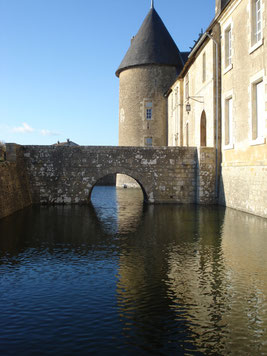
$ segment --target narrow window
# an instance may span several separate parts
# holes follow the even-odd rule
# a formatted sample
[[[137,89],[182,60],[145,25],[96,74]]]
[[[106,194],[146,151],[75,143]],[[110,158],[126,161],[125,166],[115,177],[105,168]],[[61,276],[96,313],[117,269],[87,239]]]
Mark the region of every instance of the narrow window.
[[[252,12],[251,10],[252,16],[252,31],[251,35],[252,39],[252,45],[254,45],[262,39],[262,9],[261,0],[252,0]]]
[[[228,27],[225,31],[225,68],[226,68],[231,65],[232,61],[232,32],[231,27]]]
[[[264,86],[263,81],[261,81],[254,84],[252,90],[253,90],[252,115],[252,140],[256,140],[264,137],[265,123],[265,109],[264,90]]]
[[[206,80],[206,53],[204,53],[202,59],[202,82],[205,82]]]
[[[232,98],[227,98],[225,102],[225,146],[228,146],[233,144],[233,135],[232,124],[233,119],[232,112]]]
[[[188,73],[185,77],[185,96],[188,101],[189,98],[189,77]]]
[[[145,116],[146,120],[152,120],[152,102],[148,101],[146,102],[145,103]]]
[[[151,148],[152,144],[152,137],[145,137],[145,146],[150,146]]]

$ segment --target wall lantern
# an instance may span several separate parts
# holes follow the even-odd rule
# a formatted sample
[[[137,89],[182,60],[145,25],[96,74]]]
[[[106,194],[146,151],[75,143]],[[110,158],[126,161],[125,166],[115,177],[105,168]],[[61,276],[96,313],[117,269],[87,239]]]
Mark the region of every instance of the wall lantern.
[[[186,105],[186,111],[188,114],[191,110],[191,104],[190,106],[189,101]]]
[[[188,114],[189,114],[189,113],[191,110],[191,106],[189,102],[189,99],[191,99],[199,103],[204,103],[204,99],[204,97],[202,96],[189,96],[188,99],[188,101],[186,105],[186,110]],[[203,99],[203,100],[201,100],[199,99]]]

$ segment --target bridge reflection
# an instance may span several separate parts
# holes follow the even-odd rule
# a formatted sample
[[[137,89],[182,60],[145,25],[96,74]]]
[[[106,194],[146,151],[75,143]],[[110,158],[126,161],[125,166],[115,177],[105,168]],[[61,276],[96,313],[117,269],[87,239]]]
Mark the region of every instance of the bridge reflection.
[[[37,264],[41,272],[44,264],[52,277],[55,266],[63,264],[67,269],[56,275],[59,280],[68,278],[69,293],[73,292],[70,265],[79,271],[73,278],[82,275],[86,276],[81,287],[86,288],[83,311],[83,317],[93,315],[86,295],[97,293],[95,300],[108,293],[114,325],[110,322],[108,329],[118,328],[117,333],[141,354],[140,345],[145,345],[147,352],[155,350],[163,354],[183,354],[184,349],[189,354],[230,354],[236,350],[243,354],[266,354],[266,336],[267,320],[266,316],[267,284],[266,278],[267,262],[266,220],[257,217],[221,207],[209,207],[169,205],[143,205],[142,191],[101,187],[103,196],[97,191],[96,197],[105,201],[89,206],[77,206],[31,207],[0,221],[0,268],[7,274],[17,269],[22,277],[31,280],[31,272]],[[99,282],[97,292],[91,288],[96,278]],[[108,279],[110,289],[105,288]]]

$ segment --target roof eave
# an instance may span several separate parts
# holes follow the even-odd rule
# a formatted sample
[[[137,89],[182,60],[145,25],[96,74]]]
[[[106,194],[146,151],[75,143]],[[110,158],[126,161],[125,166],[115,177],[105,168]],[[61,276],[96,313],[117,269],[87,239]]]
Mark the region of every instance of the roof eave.
[[[124,71],[129,69],[141,67],[154,66],[159,66],[174,67],[178,70],[179,70],[179,66],[176,64],[170,64],[151,62],[152,63],[137,64],[124,67],[120,68],[119,67],[115,73],[116,76],[119,77],[120,73]]]

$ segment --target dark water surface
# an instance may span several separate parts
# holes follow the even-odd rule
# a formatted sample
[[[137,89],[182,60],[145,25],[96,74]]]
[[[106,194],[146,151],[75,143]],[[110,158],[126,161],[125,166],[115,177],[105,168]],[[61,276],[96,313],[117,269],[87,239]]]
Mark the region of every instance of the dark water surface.
[[[267,355],[267,220],[222,207],[207,207],[167,205],[143,206],[142,194],[134,189],[115,190],[111,187],[97,187],[93,193],[94,206],[32,207],[0,221],[0,355],[224,355]]]

